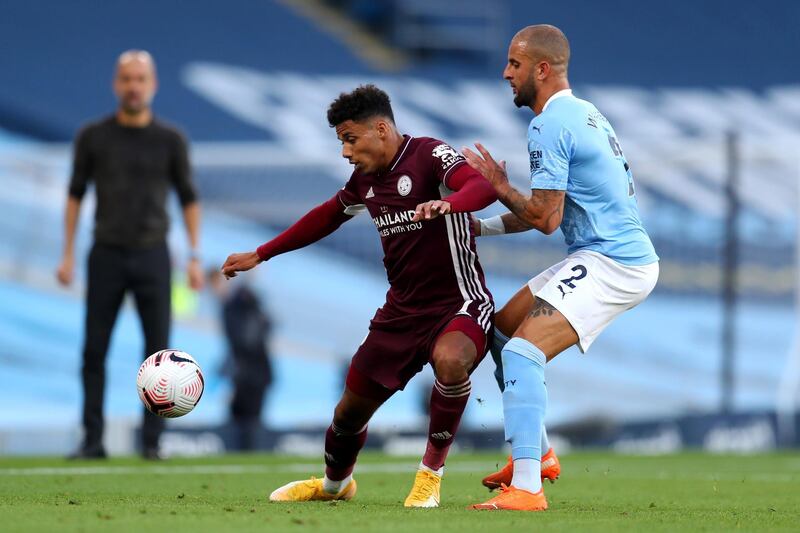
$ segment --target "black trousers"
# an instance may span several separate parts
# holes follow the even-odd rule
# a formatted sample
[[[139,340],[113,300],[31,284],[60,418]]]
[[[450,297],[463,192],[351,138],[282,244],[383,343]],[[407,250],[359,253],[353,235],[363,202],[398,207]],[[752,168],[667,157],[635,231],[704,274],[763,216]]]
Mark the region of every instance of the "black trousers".
[[[261,415],[267,384],[265,380],[238,380],[234,379],[234,392],[231,404],[231,420],[234,426],[236,437],[235,449],[243,451],[250,451],[258,449],[258,437],[262,428]]]
[[[126,292],[130,291],[134,297],[145,339],[144,358],[157,351],[168,347],[171,313],[171,268],[167,244],[163,243],[146,248],[131,249],[95,243],[89,255],[88,268],[87,303],[82,374],[84,397],[83,421],[85,432],[85,447],[101,446],[104,426],[103,407],[105,383],[105,363],[110,337]],[[164,420],[145,410],[142,434],[144,448],[157,447],[159,438],[164,426]],[[124,393],[134,393],[132,388]]]

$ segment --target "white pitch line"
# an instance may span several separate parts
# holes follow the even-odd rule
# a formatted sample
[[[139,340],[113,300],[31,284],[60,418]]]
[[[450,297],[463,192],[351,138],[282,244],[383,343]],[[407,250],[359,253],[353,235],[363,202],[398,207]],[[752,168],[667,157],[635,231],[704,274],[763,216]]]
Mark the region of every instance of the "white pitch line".
[[[153,474],[176,475],[231,474],[238,475],[247,474],[294,473],[310,473],[321,471],[325,466],[321,463],[289,463],[281,465],[248,465],[242,464],[220,465],[130,466],[63,467],[41,467],[0,469],[0,476],[75,475],[108,475]],[[356,465],[356,473],[403,473],[416,471],[418,465],[411,463],[367,464]],[[473,463],[458,463],[447,467],[447,471],[464,472],[482,472],[491,470],[494,465],[487,463],[471,462]]]
[[[122,475],[145,474],[172,475],[250,475],[290,473],[308,474],[321,473],[324,467],[321,463],[291,463],[272,465],[244,464],[214,465],[114,466],[54,467],[9,468],[0,469],[0,476],[28,476],[69,475],[81,476],[92,475]],[[731,472],[672,472],[662,471],[654,473],[616,472],[612,470],[606,473],[602,468],[592,468],[591,473],[584,472],[582,467],[569,476],[569,472],[565,472],[566,476],[578,479],[597,476],[602,473],[611,480],[630,479],[642,480],[702,482],[727,482],[744,481],[755,482],[800,483],[800,472],[768,473],[746,473],[738,474]],[[374,464],[368,463],[356,465],[355,474],[377,474],[410,473],[418,469],[415,463],[394,463]],[[492,462],[474,462],[458,462],[446,467],[446,472],[473,473],[489,473],[497,466]]]

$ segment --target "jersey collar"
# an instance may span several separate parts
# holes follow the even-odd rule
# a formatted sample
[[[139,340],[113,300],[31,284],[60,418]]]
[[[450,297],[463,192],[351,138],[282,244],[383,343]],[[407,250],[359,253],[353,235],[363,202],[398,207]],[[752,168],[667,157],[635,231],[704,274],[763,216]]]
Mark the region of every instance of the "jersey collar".
[[[395,155],[391,163],[387,172],[392,172],[402,158],[406,151],[413,137],[407,135],[403,135],[405,141]]]
[[[559,98],[567,96],[572,96],[572,90],[568,88],[569,89],[564,89],[557,92],[552,95],[545,103],[542,109],[542,113],[546,110],[549,104],[553,101]]]

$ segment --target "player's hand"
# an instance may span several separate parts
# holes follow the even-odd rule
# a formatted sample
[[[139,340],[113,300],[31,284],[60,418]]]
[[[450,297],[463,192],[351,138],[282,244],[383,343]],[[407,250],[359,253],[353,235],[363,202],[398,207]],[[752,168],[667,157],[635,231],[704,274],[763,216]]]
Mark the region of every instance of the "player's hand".
[[[415,222],[422,220],[428,220],[433,219],[440,215],[450,214],[452,208],[449,202],[442,200],[433,200],[420,204],[416,207],[415,214],[410,221]]]
[[[250,270],[262,262],[257,253],[254,250],[253,252],[241,253],[237,253],[229,255],[222,267],[221,270],[224,276],[229,279],[234,277],[238,274],[236,273]]]
[[[484,176],[493,186],[497,190],[498,188],[508,184],[508,179],[505,161],[496,162],[488,151],[479,143],[475,143],[476,148],[480,153],[480,155],[465,147],[462,148],[462,152],[470,166]]]
[[[63,258],[56,272],[56,276],[59,283],[65,287],[71,285],[74,277],[74,257],[70,254],[66,254]]]
[[[204,284],[204,279],[202,270],[199,259],[191,259],[188,264],[187,269],[187,276],[189,287],[197,292],[202,289]]]

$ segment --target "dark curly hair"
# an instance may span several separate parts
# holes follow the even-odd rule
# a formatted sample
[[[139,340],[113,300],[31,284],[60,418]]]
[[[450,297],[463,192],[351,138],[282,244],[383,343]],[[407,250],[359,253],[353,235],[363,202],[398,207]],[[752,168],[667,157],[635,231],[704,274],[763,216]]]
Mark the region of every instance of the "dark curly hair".
[[[385,117],[394,122],[394,118],[389,96],[385,92],[374,85],[370,84],[360,86],[349,93],[341,93],[337,99],[332,102],[327,112],[327,117],[330,127],[334,127],[348,120],[357,122],[377,116]]]

